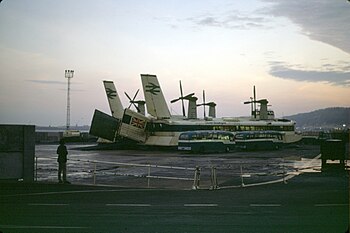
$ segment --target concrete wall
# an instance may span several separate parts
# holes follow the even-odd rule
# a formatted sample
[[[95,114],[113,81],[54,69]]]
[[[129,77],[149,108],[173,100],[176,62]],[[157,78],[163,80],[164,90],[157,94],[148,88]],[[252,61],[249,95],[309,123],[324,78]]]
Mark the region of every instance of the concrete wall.
[[[35,126],[29,125],[0,125],[0,180],[6,180],[13,179],[15,180],[22,179],[27,182],[32,182],[34,179],[34,168],[35,146]]]

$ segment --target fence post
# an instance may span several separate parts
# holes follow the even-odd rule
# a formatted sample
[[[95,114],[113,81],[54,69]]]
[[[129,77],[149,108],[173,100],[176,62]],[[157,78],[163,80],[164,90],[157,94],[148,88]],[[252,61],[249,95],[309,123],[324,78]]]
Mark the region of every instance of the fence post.
[[[244,185],[243,174],[242,165],[240,165],[240,170],[241,176],[240,174],[241,178],[241,187],[242,187],[246,186]]]
[[[283,158],[283,183],[286,184],[287,184],[287,180],[285,179],[287,174],[285,167],[285,162]]]
[[[39,157],[35,156],[35,180],[37,183],[37,179],[38,165],[38,158]]]
[[[93,185],[96,185],[96,162],[94,162],[94,166],[93,177]]]
[[[192,188],[194,190],[195,190],[199,189],[200,173],[200,168],[197,166],[196,166],[194,178],[194,182]]]
[[[148,176],[148,180],[147,183],[148,181],[148,186],[146,187],[150,188],[150,180],[151,170],[151,166],[149,163],[148,168],[148,174],[147,178]]]
[[[212,185],[210,189],[213,190],[215,190],[219,188],[217,180],[216,169],[217,168],[213,166],[211,169],[211,183]]]

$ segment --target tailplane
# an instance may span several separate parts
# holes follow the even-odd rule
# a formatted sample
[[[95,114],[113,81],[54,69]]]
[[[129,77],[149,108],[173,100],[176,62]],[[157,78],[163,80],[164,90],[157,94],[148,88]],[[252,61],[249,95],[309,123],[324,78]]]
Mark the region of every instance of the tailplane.
[[[157,78],[156,75],[142,74],[141,73],[141,77],[146,104],[147,108],[147,112],[151,115],[159,119],[170,118],[171,115],[166,102],[162,91]]]
[[[114,85],[113,81],[103,81],[105,89],[109,104],[111,110],[112,116],[118,119],[122,119],[122,117],[124,113],[124,109],[122,105],[121,101]]]

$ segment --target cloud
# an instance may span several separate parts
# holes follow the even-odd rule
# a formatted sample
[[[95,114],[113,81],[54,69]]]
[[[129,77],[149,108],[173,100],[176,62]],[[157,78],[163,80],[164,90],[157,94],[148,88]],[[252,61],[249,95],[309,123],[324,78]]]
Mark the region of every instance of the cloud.
[[[268,24],[271,20],[265,16],[252,16],[241,12],[235,11],[231,11],[226,13],[218,15],[205,15],[194,17],[187,18],[187,20],[193,23],[198,26],[220,27],[228,29],[240,29],[244,30],[254,28],[254,29],[259,28],[269,28]]]
[[[269,0],[262,0],[266,2],[273,3],[262,11],[267,15],[271,15],[281,17],[286,17],[302,28],[302,32],[311,39],[323,42],[338,48],[350,54],[350,6],[349,2],[342,0],[335,1],[329,0],[295,0],[291,1]]]
[[[199,25],[210,26],[217,26],[219,27],[224,26],[222,21],[221,23],[220,20],[216,18],[211,16],[207,16],[207,17],[196,19],[198,20],[192,20]]]
[[[60,81],[44,80],[25,80],[28,82],[42,84],[58,85],[67,85],[67,82]]]
[[[60,90],[66,90],[67,82],[62,81],[44,80],[35,80],[31,79],[33,80],[24,80],[27,82],[38,84],[50,85],[54,85],[63,86]],[[83,89],[79,89],[75,88],[73,89],[71,89],[71,91],[78,92],[82,92],[87,91]],[[71,82],[70,84],[74,86],[83,84],[84,83],[78,82]]]
[[[324,82],[339,86],[350,86],[350,72],[347,72],[342,69],[338,69],[338,67],[334,65],[330,64],[324,64],[321,70],[309,70],[303,69],[303,67],[299,65],[293,66],[282,62],[278,62],[272,61],[270,64],[270,69],[269,73],[273,76],[278,78],[287,79],[298,81],[315,82]]]
[[[180,20],[177,19],[173,17],[167,16],[155,16],[154,15],[153,20],[158,21],[164,23],[170,27],[170,28],[174,29],[178,29],[179,27]]]

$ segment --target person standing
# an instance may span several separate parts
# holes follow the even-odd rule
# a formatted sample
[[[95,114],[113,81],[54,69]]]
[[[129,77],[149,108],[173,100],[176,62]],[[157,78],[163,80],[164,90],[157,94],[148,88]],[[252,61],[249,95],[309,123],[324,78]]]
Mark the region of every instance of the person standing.
[[[57,161],[59,165],[58,170],[58,179],[59,183],[69,183],[66,178],[66,170],[67,157],[68,153],[67,148],[65,145],[64,139],[61,139],[60,141],[60,145],[58,146],[57,151],[58,156]],[[62,174],[62,178],[61,177]],[[61,179],[63,178],[63,180]]]

